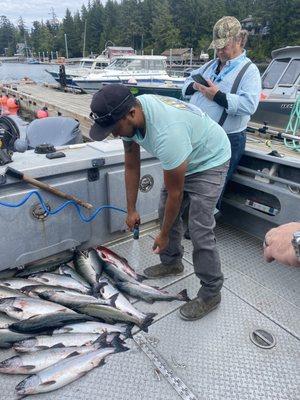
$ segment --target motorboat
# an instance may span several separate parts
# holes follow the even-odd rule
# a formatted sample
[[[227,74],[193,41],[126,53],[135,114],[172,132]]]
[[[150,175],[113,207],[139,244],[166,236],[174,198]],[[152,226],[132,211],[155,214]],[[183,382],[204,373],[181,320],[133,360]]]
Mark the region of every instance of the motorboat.
[[[262,76],[262,90],[258,109],[252,117],[250,121],[260,125],[265,124],[277,130],[284,130],[287,126],[292,108],[296,100],[300,93],[300,46],[289,46],[272,51],[272,61]]]
[[[182,92],[182,83],[163,82],[158,84],[156,83],[145,83],[147,84],[141,83],[124,83],[130,90],[133,95],[137,96],[145,94],[151,94],[171,97],[179,99],[183,99]]]
[[[88,93],[93,93],[100,89],[104,84],[113,83],[132,84],[136,85],[145,84],[154,84],[152,85],[168,83],[182,85],[186,79],[168,75],[167,70],[166,61],[167,57],[163,56],[141,56],[133,55],[131,56],[124,56],[116,57],[111,64],[99,73],[91,73],[84,77],[78,77],[73,79],[76,85],[80,87],[84,91]]]
[[[70,66],[65,69],[66,77],[66,82],[67,86],[72,87],[76,86],[73,79],[74,77],[85,76],[90,73],[95,73],[100,71],[107,67],[110,63],[110,59],[103,55],[101,55],[95,58],[82,58],[78,66]],[[60,84],[60,76],[59,69],[50,69],[52,70],[46,69],[46,71]]]
[[[40,61],[38,59],[34,58],[28,58],[27,61],[28,64],[40,64]]]

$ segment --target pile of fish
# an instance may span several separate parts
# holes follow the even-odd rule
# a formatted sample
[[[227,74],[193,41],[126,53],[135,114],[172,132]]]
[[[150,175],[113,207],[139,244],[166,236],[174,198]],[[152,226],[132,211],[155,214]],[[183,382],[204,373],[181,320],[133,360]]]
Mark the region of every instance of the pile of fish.
[[[189,301],[186,289],[175,295],[164,290],[141,283],[146,278],[136,273],[126,260],[107,248],[100,246],[86,251],[76,251],[72,258],[28,266],[20,270],[16,269],[0,272],[0,348],[12,348],[19,354],[0,362],[0,372],[10,374],[31,374],[16,386],[16,394],[21,398],[31,394],[42,393],[58,389],[79,378],[94,368],[104,364],[104,360],[112,354],[128,350],[124,343],[126,339],[132,337],[132,328],[136,325],[146,333],[156,314],[140,312],[125,296],[130,296],[151,303],[158,300],[170,301],[174,300]]]

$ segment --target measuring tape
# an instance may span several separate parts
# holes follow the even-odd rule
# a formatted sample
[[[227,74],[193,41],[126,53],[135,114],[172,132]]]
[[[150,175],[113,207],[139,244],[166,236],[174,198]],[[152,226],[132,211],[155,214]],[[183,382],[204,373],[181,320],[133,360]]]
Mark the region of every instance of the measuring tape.
[[[183,400],[198,400],[197,398],[186,385],[172,370],[167,364],[165,360],[159,355],[149,343],[148,339],[142,334],[140,333],[134,336],[134,340],[136,343],[152,362],[156,368],[166,379],[173,388]]]

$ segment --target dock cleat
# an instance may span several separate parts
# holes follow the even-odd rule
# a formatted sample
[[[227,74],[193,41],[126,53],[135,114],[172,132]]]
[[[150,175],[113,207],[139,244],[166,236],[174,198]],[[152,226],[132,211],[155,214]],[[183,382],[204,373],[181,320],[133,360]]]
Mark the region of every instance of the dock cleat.
[[[166,264],[160,263],[149,267],[144,270],[144,275],[148,278],[154,278],[152,279],[170,276],[174,276],[182,274],[184,270],[184,266],[181,261],[182,260],[178,260],[175,262],[170,264]]]
[[[203,298],[197,297],[189,302],[180,307],[179,311],[181,319],[187,320],[191,320],[189,321],[200,319],[216,308],[219,304],[221,300],[221,295],[220,293],[204,302]]]

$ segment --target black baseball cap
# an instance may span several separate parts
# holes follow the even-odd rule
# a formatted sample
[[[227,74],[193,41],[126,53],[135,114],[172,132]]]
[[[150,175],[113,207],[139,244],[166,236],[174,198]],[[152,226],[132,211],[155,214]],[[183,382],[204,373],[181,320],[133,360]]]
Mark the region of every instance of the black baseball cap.
[[[94,122],[94,123],[89,132],[90,137],[95,140],[100,141],[106,138],[120,119],[124,117],[135,103],[135,98],[128,88],[122,84],[108,84],[96,93],[94,95],[90,106],[91,110],[90,117]]]

